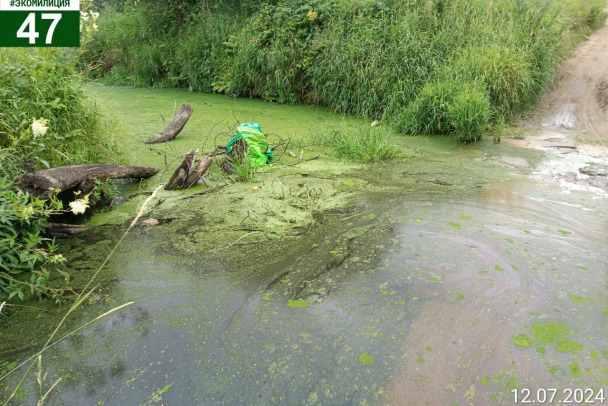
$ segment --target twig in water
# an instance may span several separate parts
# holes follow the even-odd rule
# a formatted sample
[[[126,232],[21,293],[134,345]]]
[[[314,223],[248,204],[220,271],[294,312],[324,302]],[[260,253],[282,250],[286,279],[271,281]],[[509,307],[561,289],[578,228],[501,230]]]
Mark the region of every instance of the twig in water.
[[[252,231],[240,237],[232,243],[225,248],[227,249],[231,247],[237,243],[242,239],[250,235],[260,233],[264,235],[268,240],[271,240],[270,237],[269,238],[267,234],[262,231]]]
[[[318,154],[311,158],[309,158],[305,160],[303,158],[303,152],[304,150],[302,148],[300,155],[300,157],[298,161],[292,164],[288,165],[289,166],[295,166],[301,163],[306,161],[310,161],[318,159],[318,158],[322,155]]]
[[[204,190],[204,191],[192,194],[188,196],[182,198],[181,200],[185,200],[189,199],[202,195],[207,194],[224,187],[228,185],[229,184],[224,184],[208,189]]]

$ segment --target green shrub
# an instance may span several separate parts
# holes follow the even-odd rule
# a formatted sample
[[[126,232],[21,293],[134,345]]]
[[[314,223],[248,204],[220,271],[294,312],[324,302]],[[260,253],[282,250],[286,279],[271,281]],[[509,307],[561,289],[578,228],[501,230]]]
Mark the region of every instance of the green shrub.
[[[491,107],[489,99],[483,86],[477,82],[465,82],[447,77],[433,81],[426,84],[415,101],[408,106],[404,111],[398,122],[398,127],[400,131],[411,134],[454,134],[459,142],[467,143],[477,141],[488,125],[491,115]]]
[[[453,128],[448,110],[451,105],[455,102],[459,92],[464,84],[460,81],[447,78],[442,79],[429,82],[423,87],[415,101],[408,106],[403,112],[398,122],[398,129],[404,133],[415,134],[446,134],[452,132]]]
[[[112,134],[116,132],[114,124],[101,118],[97,112],[94,103],[88,96],[79,77],[70,63],[75,61],[75,55],[58,49],[22,49],[0,48],[0,158],[0,175],[5,174],[11,179],[26,171],[28,162],[36,169],[42,169],[53,166],[110,161],[117,157],[117,148],[113,141]],[[35,134],[32,129],[34,120],[46,120],[48,129],[44,134]]]
[[[482,132],[487,128],[490,117],[490,102],[482,86],[466,84],[459,92],[453,102],[448,107],[447,114],[449,118],[449,122],[458,141],[462,143],[469,143],[477,141],[481,138]]]
[[[486,46],[465,50],[453,64],[457,75],[468,79],[481,81],[486,89],[495,113],[495,117],[510,116],[520,111],[534,101],[536,97],[543,88],[540,82],[534,80],[533,65],[528,59],[527,51],[494,44]]]
[[[8,300],[17,297],[22,300],[32,295],[46,295],[59,298],[63,290],[48,287],[48,282],[54,270],[68,280],[68,274],[59,267],[66,260],[60,255],[55,253],[57,246],[54,241],[43,236],[50,215],[58,212],[61,207],[60,202],[53,200],[48,203],[17,190],[16,191],[6,177],[0,177],[0,301]]]
[[[193,16],[179,36],[180,46],[176,49],[170,75],[171,83],[175,85],[188,87],[196,91],[210,92],[214,91],[214,86],[223,92],[231,82],[220,84],[222,77],[228,70],[228,65],[232,62],[232,58],[234,44],[230,40],[230,36],[240,29],[240,19],[226,13],[212,13],[206,10]]]
[[[61,256],[55,255],[56,243],[43,236],[49,217],[62,209],[60,203],[52,199],[47,203],[17,190],[8,179],[13,180],[28,170],[83,163],[110,162],[118,158],[117,149],[112,137],[116,132],[115,124],[101,118],[74,68],[77,55],[69,51],[57,49],[0,49],[0,301],[16,298],[24,299],[31,294],[59,297],[64,290],[48,287],[54,269],[67,279],[67,273],[54,266],[63,261]],[[101,186],[93,195],[92,200],[99,199],[99,194],[108,187]]]
[[[256,1],[205,2],[189,9],[189,15],[178,25],[174,17],[158,11],[154,2],[145,2],[120,14],[109,9],[102,11],[100,30],[85,56],[94,76],[113,75],[112,66],[124,65],[127,74],[120,70],[119,78],[127,77],[130,84],[174,85],[286,103],[304,102],[325,105],[335,111],[395,122],[408,132],[449,132],[455,129],[447,122],[447,105],[440,100],[457,96],[449,90],[453,83],[482,83],[490,105],[489,124],[498,124],[516,115],[532,103],[552,78],[558,61],[574,44],[604,21],[604,0],[383,0],[276,0],[261,5]],[[427,93],[432,89],[442,92],[436,101]]]

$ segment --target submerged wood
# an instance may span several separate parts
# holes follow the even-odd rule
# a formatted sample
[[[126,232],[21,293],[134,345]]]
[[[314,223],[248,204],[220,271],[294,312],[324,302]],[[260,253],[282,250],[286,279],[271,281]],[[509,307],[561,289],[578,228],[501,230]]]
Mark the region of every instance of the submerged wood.
[[[48,226],[47,232],[51,235],[56,236],[64,236],[79,233],[87,230],[87,227],[83,225],[79,225],[59,223],[54,223],[50,222]]]
[[[17,181],[18,186],[23,190],[35,196],[46,199],[52,193],[51,189],[57,190],[59,193],[71,191],[80,191],[84,194],[90,193],[95,186],[96,180],[109,179],[136,178],[134,179],[148,178],[156,173],[157,169],[149,167],[129,166],[98,164],[85,164],[83,165],[76,165],[59,167],[38,171],[24,175]]]
[[[158,143],[163,142],[167,142],[175,138],[182,130],[188,121],[193,111],[192,107],[188,104],[183,104],[177,114],[173,118],[169,124],[161,131],[144,142],[147,144]]]

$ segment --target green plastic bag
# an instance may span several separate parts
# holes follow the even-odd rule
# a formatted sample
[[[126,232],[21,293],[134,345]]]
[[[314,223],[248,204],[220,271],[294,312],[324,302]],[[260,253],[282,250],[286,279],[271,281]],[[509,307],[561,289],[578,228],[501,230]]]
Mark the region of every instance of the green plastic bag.
[[[262,167],[271,161],[273,157],[273,151],[269,148],[267,140],[261,129],[260,125],[256,123],[243,123],[237,127],[238,133],[232,136],[226,146],[226,151],[228,152],[232,151],[234,145],[239,139],[243,139],[247,145],[248,155],[251,158],[251,167]]]

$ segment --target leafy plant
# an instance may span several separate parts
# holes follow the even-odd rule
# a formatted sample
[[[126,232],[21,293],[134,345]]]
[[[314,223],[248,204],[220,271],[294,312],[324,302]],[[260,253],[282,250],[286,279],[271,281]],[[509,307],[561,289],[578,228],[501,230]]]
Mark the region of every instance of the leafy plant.
[[[69,282],[69,274],[60,268],[65,261],[65,257],[56,253],[58,247],[54,240],[43,236],[50,215],[56,214],[62,209],[61,202],[55,199],[46,202],[18,190],[14,190],[10,182],[4,177],[0,177],[0,300],[8,300],[17,297],[22,300],[31,295],[41,296],[46,295],[59,299],[64,291],[64,288],[54,288],[47,286],[53,272],[57,272]]]
[[[193,90],[211,91],[287,103],[304,102],[328,106],[332,110],[396,123],[407,133],[459,133],[462,141],[478,139],[485,128],[500,125],[532,104],[554,75],[556,63],[582,38],[601,25],[605,18],[604,0],[495,0],[411,1],[280,0],[264,2],[254,1],[203,2],[196,7],[184,6],[189,14],[176,25],[173,15],[158,11],[154,1],[146,0],[137,8],[122,7],[127,12],[119,13],[109,8],[102,11],[100,29],[84,57],[94,77],[119,78],[130,84],[163,86],[169,84],[187,87]],[[454,115],[460,107],[468,116],[456,122]],[[471,89],[464,93],[454,87],[468,85]],[[447,105],[453,105],[451,119]],[[487,112],[485,99],[491,105]]]
[[[232,172],[236,177],[238,181],[246,182],[254,180],[255,175],[255,169],[257,168],[252,167],[250,158],[246,153],[242,157],[236,154],[234,158],[227,158],[227,161],[231,168]]]
[[[54,166],[114,160],[119,153],[110,135],[116,130],[115,123],[102,119],[96,110],[95,104],[89,97],[71,62],[75,63],[75,56],[64,50],[46,48],[32,49],[0,48],[0,155],[4,158],[0,162],[0,173],[12,178],[31,169],[42,169]],[[43,122],[47,128],[44,132],[34,131],[37,122]]]

